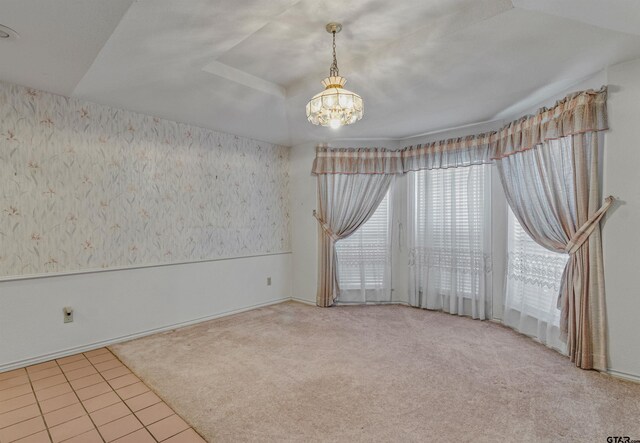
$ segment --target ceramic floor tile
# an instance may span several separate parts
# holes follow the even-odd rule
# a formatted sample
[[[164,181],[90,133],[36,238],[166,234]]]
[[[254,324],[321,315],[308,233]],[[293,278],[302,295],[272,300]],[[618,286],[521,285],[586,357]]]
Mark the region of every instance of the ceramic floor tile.
[[[61,358],[56,360],[59,365],[63,365],[66,364],[85,359],[84,355],[80,354],[76,354],[70,356]]]
[[[0,374],[0,443],[100,443],[116,441],[120,443],[152,443],[162,440],[172,443],[200,443],[204,441],[197,433],[106,348],[102,348],[82,354],[78,354]]]
[[[137,396],[150,390],[148,388],[143,382],[139,382],[116,390],[117,394],[124,400]]]
[[[63,372],[67,373],[72,371],[86,367],[91,366],[91,362],[86,359],[82,359],[77,361],[65,364],[60,366]]]
[[[141,429],[118,439],[113,442],[115,443],[155,443],[156,441],[146,429]]]
[[[143,426],[133,414],[130,414],[114,421],[98,427],[98,429],[105,441],[110,442],[133,432],[139,429],[143,428]]]
[[[104,442],[97,430],[94,429],[90,431],[80,435],[64,441],[64,443],[102,443]]]
[[[163,443],[207,443],[204,439],[191,428],[190,428],[168,439],[163,441]]]
[[[189,428],[189,425],[182,419],[178,416],[174,414],[174,415],[168,417],[146,427],[158,441],[160,441],[167,439]]]
[[[70,383],[75,391],[87,387],[103,382],[105,380],[98,374],[95,374],[77,379],[70,381]]]
[[[49,438],[49,433],[45,430],[24,438],[18,440],[14,443],[50,443],[51,441],[50,436]]]
[[[123,402],[119,402],[96,411],[91,413],[90,415],[93,421],[98,427],[130,414],[131,410]]]
[[[96,356],[88,357],[88,360],[94,365],[105,362],[109,361],[114,360],[118,361],[116,357],[112,354],[110,353],[106,353],[104,354],[98,355]]]
[[[139,378],[132,374],[128,374],[111,380],[109,382],[113,389],[117,389],[121,388],[140,382]]]
[[[4,390],[5,389],[14,387],[29,383],[29,379],[26,374],[22,375],[21,375],[4,380],[0,381],[0,390]]]
[[[59,374],[51,377],[46,378],[35,381],[32,382],[32,386],[35,391],[37,391],[60,384],[65,383],[67,380],[63,374]]]
[[[40,390],[35,392],[37,400],[40,402],[65,394],[69,393],[73,391],[69,383],[65,382],[65,383],[54,386]]]
[[[50,361],[42,363],[26,367],[26,369],[30,376],[34,373],[38,372],[45,369],[54,368],[58,367],[57,363],[54,361]]]
[[[124,366],[120,361],[116,359],[112,359],[107,361],[95,364],[94,363],[94,367],[99,371],[102,372],[111,369],[119,367]]]
[[[125,402],[129,407],[132,411],[136,412],[152,405],[160,402],[162,400],[154,393],[150,391],[145,393],[127,400]]]
[[[41,416],[33,418],[2,429],[0,429],[0,442],[11,442],[29,436],[47,428]]]
[[[66,371],[65,375],[69,381],[71,381],[91,375],[96,374],[98,373],[96,369],[91,366],[90,366],[82,368],[67,372]]]
[[[75,403],[75,404],[50,412],[44,415],[45,422],[49,428],[80,417],[87,414],[84,408],[80,403]]]
[[[110,369],[101,372],[102,377],[103,377],[107,380],[109,380],[123,376],[123,375],[132,374],[125,365],[120,365],[120,366]]]
[[[74,392],[71,392],[48,400],[42,401],[39,403],[43,413],[47,413],[70,405],[75,403],[79,403],[78,399]]]
[[[169,416],[174,414],[173,410],[167,405],[163,402],[161,402],[143,409],[136,412],[136,415],[141,422],[146,426],[165,418]]]
[[[0,429],[1,429],[38,416],[40,415],[40,410],[37,404],[32,404],[0,415]]]
[[[103,394],[110,392],[113,390],[108,383],[103,381],[97,384],[80,389],[76,390],[77,395],[81,401],[89,399],[97,396]]]
[[[82,402],[85,407],[89,413],[93,412],[121,401],[120,397],[116,393],[112,391],[84,401]]]
[[[0,415],[10,411],[21,408],[28,405],[36,403],[35,395],[32,393],[28,393],[21,396],[15,397],[11,399],[0,402]]]
[[[87,415],[71,420],[59,425],[49,428],[52,439],[54,443],[57,443],[82,434],[90,430],[94,429],[94,425]]]
[[[62,374],[61,370],[56,364],[54,367],[46,368],[33,373],[29,373],[29,377],[31,381],[35,381],[50,377],[55,375]]]
[[[111,352],[106,348],[100,348],[95,350],[89,351],[84,353],[84,356],[89,357],[93,357],[99,355],[105,354],[106,353],[111,354]]]
[[[22,385],[0,391],[0,402],[4,402],[4,401],[18,397],[32,392],[31,384]]]
[[[27,374],[25,368],[20,368],[18,369],[17,369],[1,373],[0,374],[0,381],[16,377],[17,376],[23,375]]]

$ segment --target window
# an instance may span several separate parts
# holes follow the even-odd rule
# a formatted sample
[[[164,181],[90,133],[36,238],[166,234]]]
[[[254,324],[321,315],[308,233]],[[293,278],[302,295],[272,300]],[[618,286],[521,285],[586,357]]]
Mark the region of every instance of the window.
[[[348,238],[340,240],[336,243],[336,247],[338,259],[337,268],[340,291],[338,302],[390,301],[391,234],[391,207],[389,191],[369,220]]]
[[[567,254],[553,252],[537,244],[524,230],[513,213],[509,210],[508,257],[508,263],[506,293],[506,308],[537,319],[551,325],[558,326],[560,319],[560,311],[557,307],[557,298],[559,293],[562,275],[568,259]]]
[[[412,304],[432,309],[438,309],[485,318],[486,313],[485,304],[490,305],[490,297],[484,297],[490,280],[484,276],[491,270],[490,219],[490,165],[477,165],[466,167],[429,170],[414,172],[410,177],[410,260],[410,297]],[[465,297],[473,302],[464,302]]]

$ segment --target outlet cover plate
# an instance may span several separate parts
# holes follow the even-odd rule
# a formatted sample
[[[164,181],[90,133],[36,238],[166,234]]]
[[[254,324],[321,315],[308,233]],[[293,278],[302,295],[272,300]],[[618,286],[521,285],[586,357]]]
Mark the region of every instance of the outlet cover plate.
[[[63,319],[64,323],[69,323],[73,322],[73,309],[69,307],[65,307],[64,309],[63,307]]]

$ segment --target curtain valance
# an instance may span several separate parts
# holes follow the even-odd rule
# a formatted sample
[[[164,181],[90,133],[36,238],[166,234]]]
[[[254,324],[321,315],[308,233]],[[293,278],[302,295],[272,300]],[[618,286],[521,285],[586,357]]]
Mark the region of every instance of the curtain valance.
[[[572,94],[557,102],[553,107],[540,109],[535,115],[522,118],[509,124],[499,131],[493,144],[494,159],[531,149],[547,141],[584,133],[602,131],[608,129],[608,123],[606,103],[607,97],[607,87],[603,86],[599,91],[589,90]]]
[[[583,133],[600,131],[608,129],[608,124],[606,103],[607,97],[607,89],[604,85],[599,91],[589,90],[569,95],[550,108],[542,108],[534,115],[524,117],[511,123],[496,131],[459,138],[443,140],[421,145],[411,146],[396,150],[383,148],[332,148],[320,146],[317,149],[312,171],[313,175],[330,174],[399,174],[419,170],[467,166],[479,164],[491,163],[497,159],[534,148],[546,141]]]
[[[495,138],[495,133],[487,133],[454,139],[442,140],[422,145],[410,146],[401,150],[403,162],[403,172],[458,167],[491,163],[493,158],[492,142]]]
[[[399,174],[403,173],[402,158],[402,151],[383,148],[332,148],[319,145],[316,149],[316,157],[314,160],[312,172],[314,175],[331,174]]]

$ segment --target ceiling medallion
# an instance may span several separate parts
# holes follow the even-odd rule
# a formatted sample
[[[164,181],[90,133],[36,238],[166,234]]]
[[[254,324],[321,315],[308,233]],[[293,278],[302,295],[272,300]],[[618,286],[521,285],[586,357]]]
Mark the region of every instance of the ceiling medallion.
[[[322,82],[325,89],[313,97],[306,106],[306,112],[309,122],[315,125],[328,126],[334,129],[354,123],[362,118],[363,114],[363,103],[362,98],[357,94],[343,88],[347,80],[340,76],[337,63],[335,38],[337,33],[341,31],[342,25],[338,23],[328,23],[326,27],[327,32],[331,33],[333,38],[333,61],[330,68],[329,77],[325,78]]]

